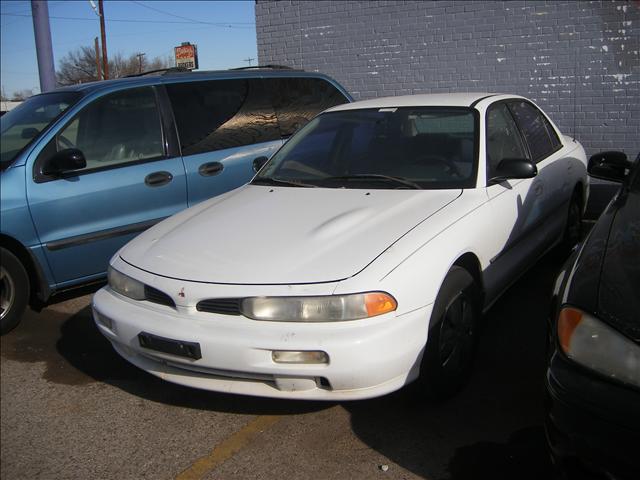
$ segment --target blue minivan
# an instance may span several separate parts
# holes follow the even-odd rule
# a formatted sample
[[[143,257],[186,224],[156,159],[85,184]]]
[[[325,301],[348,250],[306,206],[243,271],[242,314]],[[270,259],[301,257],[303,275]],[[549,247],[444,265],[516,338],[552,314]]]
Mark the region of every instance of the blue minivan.
[[[163,219],[201,201],[243,185],[291,134],[322,110],[352,100],[348,93],[332,79],[321,74],[277,68],[257,68],[210,72],[183,72],[170,70],[149,75],[73,86],[34,96],[1,118],[0,235],[0,327],[3,334],[15,327],[28,303],[37,308],[44,305],[53,294],[104,279],[109,258],[135,235]]]

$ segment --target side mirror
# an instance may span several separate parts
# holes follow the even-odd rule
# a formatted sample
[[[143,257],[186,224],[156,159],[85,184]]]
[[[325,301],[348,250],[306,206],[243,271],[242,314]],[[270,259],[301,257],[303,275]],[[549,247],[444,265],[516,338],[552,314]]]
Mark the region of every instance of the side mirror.
[[[509,179],[518,179],[531,178],[537,175],[537,166],[528,159],[520,158],[504,158],[498,165],[496,169],[495,174],[489,181],[489,185],[497,183]]]
[[[35,137],[39,134],[39,132],[36,128],[30,127],[26,128],[24,128],[21,132],[21,138],[24,139],[31,139]]]
[[[592,177],[617,182],[622,182],[630,172],[632,165],[623,152],[615,151],[599,152],[589,159],[588,166],[588,174]]]
[[[78,149],[74,148],[70,148],[59,151],[47,160],[42,169],[42,173],[45,175],[59,175],[66,172],[82,169],[86,167],[86,160],[84,154]]]
[[[253,161],[253,169],[256,173],[266,164],[269,159],[267,156],[262,156],[255,158]]]

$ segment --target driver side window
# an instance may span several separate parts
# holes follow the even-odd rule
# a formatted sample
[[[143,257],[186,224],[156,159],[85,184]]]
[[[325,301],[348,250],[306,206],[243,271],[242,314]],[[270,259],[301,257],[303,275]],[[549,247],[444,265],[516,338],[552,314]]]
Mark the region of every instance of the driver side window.
[[[71,148],[76,148],[82,151],[88,163],[84,171],[120,164],[124,164],[164,156],[160,118],[153,88],[144,87],[115,93],[97,100],[86,107],[56,136],[56,151]]]
[[[526,151],[516,125],[505,103],[503,103],[491,107],[487,115],[487,139],[486,143],[487,169],[487,178],[489,179],[495,176],[496,168],[502,160],[508,158],[528,158]]]

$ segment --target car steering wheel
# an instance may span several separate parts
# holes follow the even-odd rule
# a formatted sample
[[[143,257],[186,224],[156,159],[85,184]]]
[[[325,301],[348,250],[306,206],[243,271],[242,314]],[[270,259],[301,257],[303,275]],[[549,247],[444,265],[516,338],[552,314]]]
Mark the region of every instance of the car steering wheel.
[[[430,154],[426,154],[415,158],[414,163],[423,165],[428,164],[439,164],[444,166],[445,172],[450,173],[458,177],[463,177],[453,161],[443,156],[439,155]]]
[[[57,140],[58,144],[62,146],[66,149],[71,148],[75,148],[75,145],[68,139],[62,135],[58,135]]]

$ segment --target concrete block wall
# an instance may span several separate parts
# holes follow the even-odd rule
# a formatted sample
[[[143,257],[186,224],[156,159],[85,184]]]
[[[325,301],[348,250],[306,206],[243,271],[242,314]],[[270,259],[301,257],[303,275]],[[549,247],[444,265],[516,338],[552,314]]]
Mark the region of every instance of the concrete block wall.
[[[596,1],[335,1],[257,0],[255,7],[259,64],[280,64],[328,74],[344,85],[356,99],[393,95],[463,91],[477,91],[515,93],[531,98],[548,113],[564,133],[576,136],[590,154],[609,149],[621,149],[634,158],[640,150],[640,1]]]

